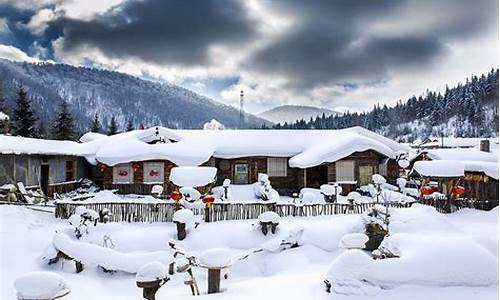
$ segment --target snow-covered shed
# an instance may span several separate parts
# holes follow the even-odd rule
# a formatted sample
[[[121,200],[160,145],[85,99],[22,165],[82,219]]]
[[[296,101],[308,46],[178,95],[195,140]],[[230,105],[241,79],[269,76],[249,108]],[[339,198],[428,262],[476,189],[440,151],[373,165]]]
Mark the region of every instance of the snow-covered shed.
[[[422,151],[421,153],[413,158],[411,162],[412,168],[410,175],[416,177],[422,177],[424,182],[432,180],[438,182],[438,191],[446,195],[450,195],[453,187],[459,185],[465,187],[465,193],[464,197],[492,201],[493,205],[498,205],[498,181],[499,175],[498,152],[494,151],[490,152],[482,151],[476,148],[451,148],[449,149],[435,149]]]
[[[344,184],[347,191],[360,184],[369,183],[372,174],[381,173],[391,178],[396,178],[399,170],[395,161],[396,151],[407,150],[407,147],[361,127],[355,127],[338,130],[174,130],[161,127],[153,127],[148,129],[128,132],[109,137],[93,133],[86,134],[80,140],[90,148],[94,148],[95,154],[88,160],[101,170],[102,181],[106,187],[115,188],[136,186],[145,191],[145,185],[162,183],[168,185],[168,178],[171,168],[175,166],[211,166],[217,168],[217,184],[221,184],[224,179],[229,178],[233,184],[248,184],[257,181],[257,173],[267,173],[271,179],[275,188],[285,193],[291,193],[305,186],[318,187],[322,184],[335,181]],[[95,178],[99,177],[99,172],[93,172]]]
[[[25,186],[39,186],[45,194],[50,196],[55,192],[63,192],[73,189],[78,178],[89,177],[90,166],[84,156],[91,157],[92,151],[86,152],[79,143],[68,141],[48,140],[0,135],[0,186],[4,184],[15,184],[22,181]]]
[[[420,143],[416,146],[421,149],[427,149],[450,148],[478,148],[481,142],[481,141],[488,140],[491,147],[497,149],[499,144],[499,138],[472,138],[450,137],[430,137]]]

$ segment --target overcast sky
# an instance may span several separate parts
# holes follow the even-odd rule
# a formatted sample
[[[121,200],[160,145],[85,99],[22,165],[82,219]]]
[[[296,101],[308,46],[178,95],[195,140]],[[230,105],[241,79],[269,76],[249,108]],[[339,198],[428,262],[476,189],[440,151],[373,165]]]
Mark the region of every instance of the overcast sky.
[[[399,0],[348,0],[342,1],[288,0],[69,0],[0,0],[0,57],[29,61],[51,61],[102,67],[148,78],[156,78],[181,85],[228,104],[237,105],[239,90],[245,90],[247,111],[254,113],[282,104],[306,104],[341,110],[359,111],[371,108],[377,102],[393,105],[397,100],[424,93],[426,89],[443,90],[446,84],[454,85],[472,74],[485,73],[498,65],[498,0],[492,0]]]

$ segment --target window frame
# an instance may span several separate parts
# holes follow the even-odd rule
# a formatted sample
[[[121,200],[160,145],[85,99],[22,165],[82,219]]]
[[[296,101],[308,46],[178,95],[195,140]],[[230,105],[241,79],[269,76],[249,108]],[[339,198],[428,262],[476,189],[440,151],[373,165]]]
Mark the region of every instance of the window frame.
[[[165,164],[162,162],[144,162],[143,165],[143,183],[148,184],[163,184],[165,180]],[[150,171],[154,170],[155,169],[160,169],[159,173],[160,181],[150,181],[150,174],[149,176]]]
[[[356,181],[355,168],[355,161],[353,160],[341,160],[336,162],[335,163],[335,178],[337,182],[354,182]],[[349,168],[350,168],[349,173],[351,174],[346,175],[341,172],[339,172],[346,168],[346,164],[350,164]],[[349,178],[346,177],[349,176]]]
[[[270,177],[287,177],[288,162],[288,158],[286,157],[268,157],[267,160],[267,175]],[[274,167],[279,166],[278,169]],[[270,170],[274,168],[276,170]]]

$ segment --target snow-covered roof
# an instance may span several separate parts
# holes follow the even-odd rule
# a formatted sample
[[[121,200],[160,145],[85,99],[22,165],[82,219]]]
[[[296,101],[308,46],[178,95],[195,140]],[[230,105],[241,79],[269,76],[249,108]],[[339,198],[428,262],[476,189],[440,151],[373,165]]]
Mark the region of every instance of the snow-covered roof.
[[[423,143],[418,146],[424,148],[431,148],[442,147],[446,148],[467,147],[474,147],[479,145],[481,140],[489,139],[491,145],[492,144],[498,145],[500,139],[496,138],[469,138],[447,137],[432,137],[434,138],[429,138]]]
[[[498,169],[498,162],[472,161],[444,160],[435,160],[431,161],[419,161],[415,162],[412,173],[414,171],[423,176],[436,177],[461,177],[465,175],[465,172],[481,172],[493,178],[497,179],[499,178]]]
[[[378,152],[388,157],[395,158],[395,151],[407,151],[409,146],[403,145],[361,127],[354,127],[336,130],[176,130],[160,127],[154,127],[144,130],[136,130],[111,136],[95,133],[87,133],[79,140],[83,143],[64,141],[57,141],[30,139],[20,137],[0,136],[0,153],[53,154],[79,155],[87,158],[90,163],[95,164],[100,162],[113,166],[117,164],[135,161],[156,160],[169,160],[179,166],[197,166],[207,161],[212,157],[223,158],[234,158],[252,156],[289,157],[289,165],[293,167],[305,168],[315,166],[325,162],[334,162],[356,152],[371,150]]]
[[[436,149],[423,151],[430,159],[435,160],[447,160],[470,161],[498,162],[498,152],[487,152],[481,151],[475,148],[452,148],[450,149]]]

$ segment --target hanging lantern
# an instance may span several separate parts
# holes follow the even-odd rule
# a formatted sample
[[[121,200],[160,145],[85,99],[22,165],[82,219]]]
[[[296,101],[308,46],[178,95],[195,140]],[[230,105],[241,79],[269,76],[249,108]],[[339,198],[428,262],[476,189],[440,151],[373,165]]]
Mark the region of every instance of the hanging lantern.
[[[432,194],[433,192],[434,194],[434,189],[432,187],[428,186],[423,186],[420,190],[421,195],[426,196],[428,196]]]
[[[457,185],[453,187],[451,191],[451,194],[456,197],[460,197],[464,195],[465,193],[465,188],[462,186]]]
[[[106,164],[102,163],[98,163],[97,166],[97,167],[100,172],[104,172],[107,168],[108,166]]]
[[[204,197],[203,195],[202,202],[208,207],[209,207],[213,204],[215,200],[214,196],[210,195],[205,195]]]
[[[141,165],[139,164],[141,163],[135,162],[133,164],[132,162],[132,166],[131,164],[133,171],[134,169],[134,172],[140,169]]]
[[[183,195],[178,191],[174,191],[170,194],[170,198],[177,203],[182,199]]]

